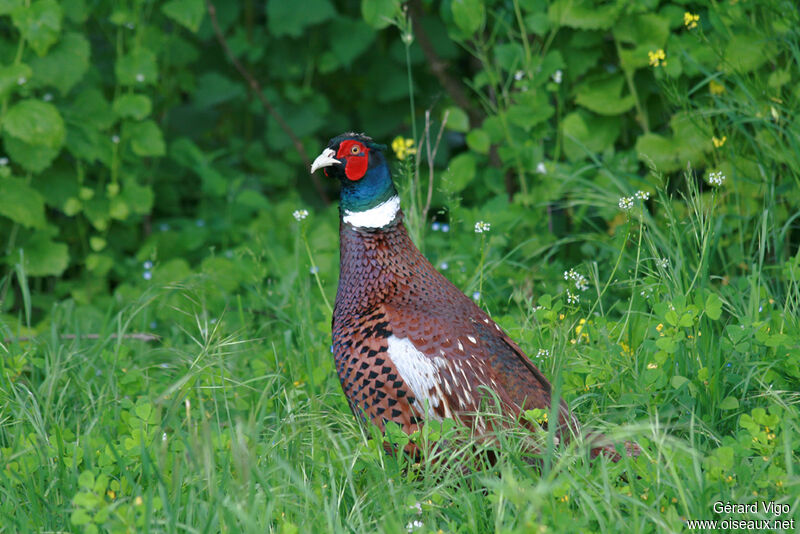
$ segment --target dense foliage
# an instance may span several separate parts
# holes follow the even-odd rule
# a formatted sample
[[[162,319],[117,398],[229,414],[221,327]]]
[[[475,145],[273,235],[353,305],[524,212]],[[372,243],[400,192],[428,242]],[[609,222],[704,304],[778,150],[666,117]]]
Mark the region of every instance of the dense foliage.
[[[683,520],[715,517],[710,503],[772,500],[800,507],[798,387],[800,383],[800,229],[800,13],[790,1],[410,0],[216,1],[0,0],[0,245],[0,531],[57,530],[113,531],[164,530],[377,531],[612,531],[622,522],[641,532],[682,529]],[[640,460],[617,466],[588,462],[580,450],[549,451],[543,474],[515,461],[513,435],[507,456],[491,469],[466,475],[442,461],[415,466],[383,454],[352,422],[328,354],[330,310],[338,270],[336,185],[308,175],[308,161],[336,134],[353,129],[366,132],[395,152],[394,168],[412,234],[431,261],[497,319],[551,378],[588,426],[610,425],[646,449]]]

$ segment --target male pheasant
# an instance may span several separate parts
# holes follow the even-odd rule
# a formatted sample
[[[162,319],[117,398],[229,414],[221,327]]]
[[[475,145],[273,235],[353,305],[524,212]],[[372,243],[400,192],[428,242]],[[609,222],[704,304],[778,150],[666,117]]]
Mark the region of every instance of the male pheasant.
[[[383,429],[387,421],[394,421],[409,435],[428,419],[454,418],[471,428],[477,436],[490,434],[493,425],[477,414],[488,406],[500,406],[504,416],[518,417],[523,410],[551,407],[551,384],[508,335],[496,323],[428,262],[411,240],[404,225],[398,197],[381,146],[364,134],[346,133],[333,138],[311,166],[312,173],[321,167],[327,176],[340,179],[340,276],[332,323],[332,349],[343,390],[354,413]],[[579,431],[579,425],[563,400],[559,407],[558,436],[567,440]],[[602,452],[616,461],[621,457],[600,434],[592,438],[592,457]],[[638,454],[637,446],[626,444],[628,454]]]

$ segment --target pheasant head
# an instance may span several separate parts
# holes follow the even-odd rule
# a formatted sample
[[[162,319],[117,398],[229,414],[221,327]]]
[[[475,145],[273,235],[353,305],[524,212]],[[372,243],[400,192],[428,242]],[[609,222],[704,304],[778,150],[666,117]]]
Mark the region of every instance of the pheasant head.
[[[357,227],[372,228],[382,228],[394,222],[399,212],[399,198],[395,189],[383,151],[387,147],[376,143],[367,135],[355,133],[345,133],[330,140],[327,146],[314,161],[311,167],[312,173],[321,168],[326,176],[339,179],[341,185],[340,202],[340,211],[343,221]]]

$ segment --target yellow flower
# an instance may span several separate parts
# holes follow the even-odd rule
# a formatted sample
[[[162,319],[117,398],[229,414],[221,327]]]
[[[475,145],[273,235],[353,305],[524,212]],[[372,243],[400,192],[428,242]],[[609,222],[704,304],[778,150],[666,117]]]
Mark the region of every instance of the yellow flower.
[[[722,95],[725,91],[725,87],[723,84],[719,83],[712,79],[709,83],[709,90],[712,95]]]
[[[134,500],[134,504],[137,506],[141,506],[143,504],[143,500],[141,496],[137,496]]]
[[[397,136],[392,142],[391,146],[396,155],[399,160],[404,160],[409,155],[416,154],[417,150],[414,146],[414,140],[409,138],[405,138],[401,136]]]
[[[727,137],[723,135],[720,139],[715,136],[712,137],[712,142],[715,148],[719,148],[723,146],[725,143],[727,139]]]
[[[649,51],[648,54],[649,60],[649,64],[654,67],[666,66],[666,57],[665,53],[663,49],[659,49],[655,51]]]
[[[693,29],[697,27],[697,23],[699,20],[699,15],[690,13],[691,12],[684,12],[684,24],[689,30]]]

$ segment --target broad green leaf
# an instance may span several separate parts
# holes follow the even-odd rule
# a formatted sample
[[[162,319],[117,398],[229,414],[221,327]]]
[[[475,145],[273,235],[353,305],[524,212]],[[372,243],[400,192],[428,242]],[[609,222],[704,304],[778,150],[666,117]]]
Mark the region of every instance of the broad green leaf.
[[[11,13],[18,7],[22,6],[24,0],[0,0],[0,15],[7,15]]]
[[[630,70],[647,66],[649,62],[648,52],[665,48],[670,32],[670,20],[667,16],[651,13],[624,15],[614,24],[613,31],[614,38],[624,45],[620,47],[620,59],[623,69]],[[670,62],[674,62],[674,58],[668,58]]]
[[[335,55],[340,65],[350,65],[353,61],[367,50],[375,39],[375,31],[362,20],[339,16],[330,24],[332,36],[347,36],[347,39],[336,38],[332,39],[330,45],[332,53]]]
[[[37,174],[48,168],[60,152],[61,148],[53,148],[42,145],[36,145],[27,143],[16,138],[4,131],[3,134],[3,140],[4,146],[8,154],[14,162],[18,164],[27,171]]]
[[[44,228],[46,223],[45,219],[44,200],[41,195],[22,180],[14,177],[0,177],[0,214],[26,227],[33,228]]]
[[[335,17],[337,13],[329,0],[306,0],[300,3],[295,0],[270,0],[267,4],[266,8],[268,20],[268,27],[271,34],[277,36],[301,37],[306,27],[320,23]]]
[[[576,103],[600,115],[619,115],[626,112],[635,106],[635,95],[621,96],[625,83],[625,79],[621,72],[610,76],[591,77],[584,80],[576,89]]]
[[[34,76],[32,81],[35,86],[52,86],[58,89],[62,96],[66,94],[81,80],[88,70],[90,61],[90,47],[89,42],[81,33],[71,32],[64,35],[62,39],[45,56],[31,59],[31,66]]]
[[[361,13],[364,21],[374,29],[381,29],[390,25],[400,11],[401,0],[361,0]]]
[[[106,239],[100,236],[91,236],[89,240],[90,247],[93,251],[98,252],[102,250],[106,247],[107,243]]]
[[[122,85],[126,86],[146,84],[154,85],[157,82],[158,76],[156,57],[154,53],[145,47],[140,47],[133,50],[126,55],[118,58],[115,64],[115,72],[118,82]]]
[[[625,6],[625,3],[619,2],[608,3],[604,5],[595,5],[587,0],[557,0],[548,6],[548,18],[555,25],[589,30],[602,29],[607,30],[613,26],[619,14]]]
[[[125,182],[120,196],[122,197],[131,211],[136,214],[143,215],[150,213],[153,205],[154,195],[151,187],[139,185],[132,178]]]
[[[540,90],[521,93],[517,96],[516,103],[512,105],[508,108],[508,119],[514,124],[522,128],[527,132],[537,125],[547,120],[555,113],[555,109],[550,105],[547,94]]]
[[[451,10],[454,22],[465,36],[471,36],[482,27],[485,21],[485,7],[482,0],[452,0],[451,6]]]
[[[469,129],[469,119],[467,114],[461,108],[454,106],[450,106],[445,111],[447,114],[447,120],[446,127],[451,130],[459,132],[467,132]],[[443,112],[442,118],[444,118],[444,114]]]
[[[601,117],[582,110],[578,110],[567,115],[562,122],[561,126],[564,137],[564,151],[569,160],[578,160],[587,157],[591,154],[602,152],[613,147],[616,140],[619,136],[621,130],[619,117]]]
[[[476,169],[476,163],[475,156],[469,152],[465,152],[454,157],[450,162],[447,169],[444,174],[442,182],[442,189],[448,193],[457,193],[464,189],[475,177]]]
[[[674,389],[678,389],[689,381],[689,379],[683,376],[679,375],[674,375],[670,381],[671,384]]]
[[[152,107],[150,98],[148,96],[139,94],[123,94],[114,101],[113,106],[114,113],[120,118],[131,118],[137,120],[141,120],[145,118],[150,114]]]
[[[20,63],[8,66],[0,67],[0,99],[4,99],[10,95],[15,89],[25,83],[32,76],[32,70],[28,65]]]
[[[748,33],[737,33],[732,36],[725,49],[723,67],[726,72],[751,72],[757,69],[768,61],[775,55],[777,51],[775,47],[768,43],[766,39],[756,34]]]
[[[216,71],[211,71],[205,73],[198,77],[196,88],[194,92],[195,105],[200,108],[210,108],[216,105],[244,96],[246,91],[243,85]]]
[[[166,151],[163,135],[161,131],[154,121],[150,120],[136,123],[125,123],[123,127],[123,138],[131,143],[131,147],[134,153],[139,156],[152,156],[156,157],[165,155]]]
[[[59,148],[63,145],[65,136],[65,129],[63,120],[57,108],[49,103],[33,99],[27,99],[19,102],[9,109],[2,123],[4,131],[13,137],[28,144],[45,146],[51,148]]]
[[[491,145],[489,137],[487,133],[480,129],[476,129],[469,132],[466,137],[467,144],[471,150],[481,154],[488,154]]]
[[[171,0],[161,6],[162,12],[167,16],[193,32],[197,32],[206,10],[203,0]]]
[[[54,242],[48,236],[41,232],[36,232],[23,247],[25,272],[29,276],[60,276],[69,264],[69,254],[66,244]]]
[[[720,318],[722,310],[722,302],[718,295],[714,293],[708,295],[706,300],[704,309],[706,314],[709,318],[713,320],[717,320]]]
[[[722,410],[733,410],[739,407],[739,400],[734,397],[729,396],[724,398],[718,407]]]
[[[61,29],[63,12],[60,6],[55,0],[34,0],[29,6],[21,5],[14,9],[11,14],[13,23],[31,47],[39,56],[43,56],[58,39]]]
[[[80,92],[65,111],[71,126],[77,124],[86,125],[98,130],[105,130],[109,128],[114,124],[116,118],[111,106],[101,91],[95,88],[89,88]]]

